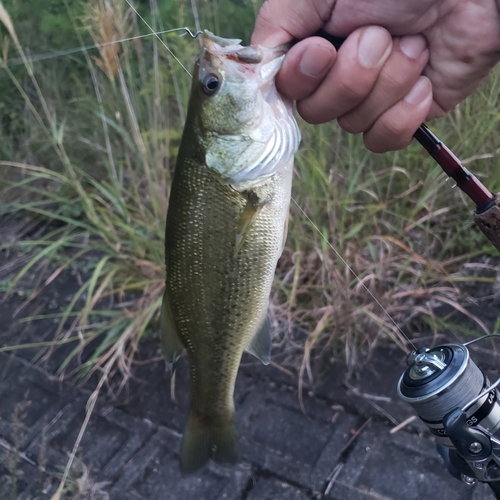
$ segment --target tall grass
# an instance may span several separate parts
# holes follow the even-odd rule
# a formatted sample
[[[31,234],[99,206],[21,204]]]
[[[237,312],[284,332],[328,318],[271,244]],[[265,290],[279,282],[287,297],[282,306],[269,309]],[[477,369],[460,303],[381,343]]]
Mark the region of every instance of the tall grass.
[[[63,271],[92,255],[92,264],[79,289],[60,314],[55,344],[75,340],[74,349],[59,369],[62,373],[89,343],[97,347],[78,369],[85,374],[100,368],[106,375],[118,369],[127,378],[141,338],[157,321],[164,279],[163,235],[171,175],[184,119],[190,80],[182,65],[190,69],[198,50],[197,42],[174,33],[117,44],[108,43],[148,32],[130,5],[120,0],[88,0],[82,17],[70,19],[83,47],[90,37],[96,44],[108,44],[95,51],[72,56],[72,67],[61,81],[55,69],[61,60],[31,63],[6,11],[1,9],[0,18],[9,35],[3,41],[2,72],[11,80],[24,104],[25,135],[12,142],[11,154],[0,160],[0,167],[9,184],[3,195],[2,213],[28,212],[34,217],[54,221],[42,236],[23,242],[23,251],[31,257],[11,283],[7,293],[14,290],[34,267],[43,261],[52,272],[32,292],[25,306]],[[314,127],[301,123],[304,139],[297,157],[289,238],[276,275],[272,311],[283,342],[295,346],[295,332],[304,331],[306,341],[296,349],[304,353],[302,371],[307,369],[313,349],[342,345],[351,362],[362,344],[373,346],[384,336],[406,348],[403,332],[417,334],[423,323],[436,331],[443,325],[435,318],[435,304],[448,304],[460,311],[459,275],[454,274],[464,259],[492,250],[471,223],[471,205],[459,191],[451,189],[439,167],[415,144],[403,152],[375,156],[364,149],[360,137],[346,135],[334,124]],[[490,155],[469,165],[476,172],[487,176],[491,190],[500,190],[497,123],[498,119],[499,72],[495,72],[480,91],[434,127],[439,135],[463,158]],[[162,3],[162,15],[155,0],[150,0],[147,20],[155,31],[198,22],[223,35],[248,37],[253,23],[247,12],[256,13],[260,1],[243,2],[239,11],[232,2],[226,18],[217,4],[199,2],[194,12],[190,0]],[[24,74],[9,65],[9,59],[22,58]],[[246,13],[245,23],[231,26],[231,20]],[[0,250],[17,246],[17,242],[0,242]],[[302,209],[316,226],[305,218]]]
[[[2,19],[27,70],[29,92],[4,63],[4,69],[19,90],[31,112],[29,144],[33,147],[30,155],[40,160],[36,164],[8,159],[0,162],[2,169],[15,169],[9,191],[19,195],[4,208],[6,213],[24,210],[59,223],[57,227],[23,248],[34,255],[10,284],[11,291],[41,259],[51,259],[58,263],[53,272],[28,301],[76,260],[90,253],[98,258],[92,270],[61,316],[57,336],[81,335],[81,340],[73,355],[98,336],[103,340],[82,369],[101,366],[117,353],[121,370],[127,374],[138,341],[157,312],[164,280],[162,243],[171,171],[170,162],[176,153],[190,77],[163,52],[158,49],[159,40],[151,39],[146,50],[141,43],[104,45],[95,56],[85,53],[83,61],[89,70],[87,80],[77,80],[70,104],[72,113],[58,114],[64,103],[54,102],[46,92],[57,95],[57,83],[41,70],[40,78],[27,59],[7,14],[3,12]],[[121,0],[88,2],[85,16],[81,21],[96,44],[104,44],[138,34],[129,9]],[[163,40],[189,64],[197,52],[195,43],[177,36]],[[112,299],[112,306],[95,312],[106,297]],[[74,156],[72,148],[75,143],[79,154]],[[63,371],[71,357],[60,367]]]

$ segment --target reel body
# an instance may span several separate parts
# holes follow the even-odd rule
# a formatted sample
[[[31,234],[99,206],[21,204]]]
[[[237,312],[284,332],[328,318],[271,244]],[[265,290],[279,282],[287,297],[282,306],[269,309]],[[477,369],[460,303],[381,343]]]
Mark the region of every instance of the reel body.
[[[439,451],[445,462],[450,473],[468,484],[472,484],[477,481],[493,483],[499,482],[491,485],[494,490],[500,489],[500,412],[499,394],[496,388],[500,380],[492,385],[471,358],[466,345],[458,344],[447,344],[431,349],[423,348],[410,354],[408,358],[408,367],[398,382],[398,394],[402,399],[410,404],[437,439]]]

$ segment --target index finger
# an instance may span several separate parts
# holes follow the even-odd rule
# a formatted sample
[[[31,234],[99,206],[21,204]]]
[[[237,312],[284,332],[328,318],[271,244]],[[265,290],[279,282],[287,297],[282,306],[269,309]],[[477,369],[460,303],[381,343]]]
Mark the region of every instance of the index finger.
[[[251,44],[257,44],[272,47],[287,43],[295,39],[302,39],[315,33],[330,20],[336,0],[266,0],[258,14]]]

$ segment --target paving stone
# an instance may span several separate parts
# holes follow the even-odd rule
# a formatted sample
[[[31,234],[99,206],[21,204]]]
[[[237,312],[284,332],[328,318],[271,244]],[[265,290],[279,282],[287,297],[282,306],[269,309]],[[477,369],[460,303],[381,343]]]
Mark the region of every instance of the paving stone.
[[[252,395],[248,397],[240,411],[241,430],[240,449],[243,458],[295,483],[319,492],[339,458],[340,452],[350,437],[350,431],[357,426],[357,418],[347,414],[338,414],[334,424],[331,420],[334,414],[330,407],[322,402],[306,399],[304,402],[308,417],[304,415],[298,404],[296,392],[269,389],[258,385]]]
[[[0,354],[0,359],[9,369],[0,386],[0,437],[22,452],[35,463],[46,462],[50,471],[59,471],[66,465],[69,454],[73,447],[85,416],[85,407],[88,397],[73,389],[65,389],[56,382],[48,380],[41,370],[28,364],[24,360],[14,359]],[[97,405],[84,435],[77,455],[89,469],[92,477],[100,481],[113,481],[130,458],[136,453],[155,431],[154,425],[143,419],[136,419],[111,406]]]
[[[0,446],[0,498],[3,500],[11,499],[20,500],[32,500],[35,495],[38,495],[47,487],[48,492],[54,493],[56,488],[51,488],[50,477],[47,483],[47,476],[35,467],[23,460],[15,457],[9,452]],[[38,496],[40,500],[46,497]]]
[[[92,478],[97,481],[112,482],[117,478],[123,467],[143,445],[155,431],[151,423],[140,419],[135,419],[112,407],[98,405],[94,411],[82,439],[77,456],[89,470]],[[85,416],[85,404],[79,406],[77,413],[73,413],[73,418],[64,426],[58,426],[43,445],[44,453],[53,469],[62,469],[67,462],[67,458],[75,443]],[[30,456],[36,456],[42,446],[38,443],[29,447]]]
[[[309,500],[307,494],[300,490],[284,482],[282,482],[276,479],[261,478],[252,489],[246,498],[246,500]]]
[[[123,500],[122,492],[127,491],[127,499],[198,500],[237,500],[252,474],[249,466],[244,464],[224,467],[211,464],[195,475],[183,477],[180,472],[176,450],[180,440],[180,435],[161,427],[157,432],[125,467],[123,473],[111,491],[109,496],[113,500]]]
[[[435,448],[435,443],[431,440],[401,431],[393,435],[389,434],[390,427],[380,424],[374,424],[361,434],[342,470],[330,491],[329,498],[337,500],[417,500],[428,499],[451,500],[470,500],[471,489],[449,474]],[[480,497],[476,500],[485,500],[489,497]]]
[[[0,366],[9,367],[0,386],[0,436],[13,444],[15,440],[16,448],[23,449],[32,441],[43,432],[50,422],[55,420],[67,411],[69,403],[75,400],[77,392],[69,389],[64,394],[57,382],[48,380],[47,376],[41,370],[28,364],[24,361],[0,353]]]
[[[169,428],[178,432],[182,432],[187,416],[190,398],[189,381],[189,368],[186,360],[181,358],[176,369],[175,392],[175,402],[171,397],[171,389],[170,376],[166,371],[164,362],[159,362],[147,367],[143,375],[140,368],[134,374],[134,378],[130,382],[118,404],[130,414],[145,418],[159,425]]]
[[[469,500],[494,500],[495,496],[491,489],[487,484],[481,483],[473,486],[473,493]]]
[[[372,416],[375,420],[389,422],[391,421],[373,405],[377,405],[400,423],[416,414],[409,404],[401,400],[397,393],[397,383],[407,367],[406,356],[397,346],[378,348],[366,362],[360,362],[358,367],[347,381],[354,389],[367,396],[357,395],[355,391],[351,391],[342,384],[346,379],[347,368],[344,363],[339,362],[329,367],[318,380],[317,384],[313,390],[315,394],[333,401],[343,406],[349,412],[357,414],[366,419]],[[431,436],[430,432],[420,419],[416,419],[405,429],[414,432]]]

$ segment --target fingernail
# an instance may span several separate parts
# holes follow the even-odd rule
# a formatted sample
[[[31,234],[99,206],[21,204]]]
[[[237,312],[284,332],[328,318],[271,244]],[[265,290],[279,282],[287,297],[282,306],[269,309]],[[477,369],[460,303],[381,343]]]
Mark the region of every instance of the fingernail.
[[[334,52],[333,50],[317,43],[316,45],[308,46],[302,55],[299,65],[299,69],[301,73],[309,77],[317,78],[323,75],[329,67],[332,61]]]
[[[373,26],[365,29],[361,36],[358,46],[358,57],[361,64],[367,68],[374,68],[384,59],[389,55],[391,46],[391,36],[386,30],[380,27]]]
[[[418,105],[428,96],[430,83],[426,77],[420,77],[419,79],[412,89],[406,96],[404,99],[405,102],[412,105]]]
[[[402,52],[410,58],[415,59],[427,48],[427,40],[422,36],[416,35],[402,37],[399,41],[399,45]]]

